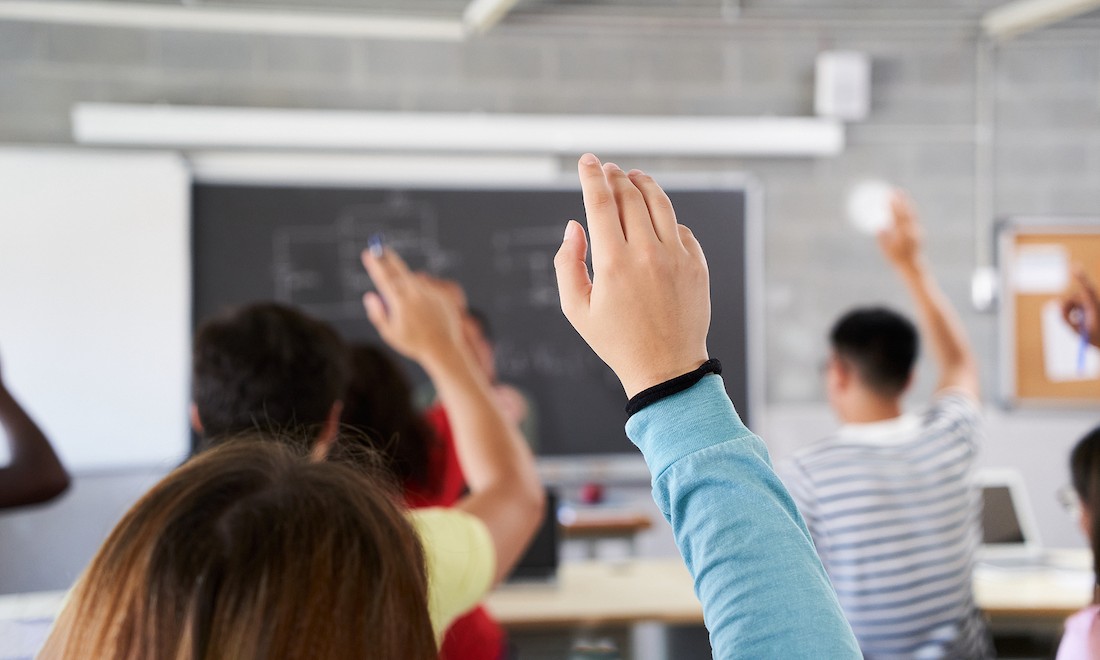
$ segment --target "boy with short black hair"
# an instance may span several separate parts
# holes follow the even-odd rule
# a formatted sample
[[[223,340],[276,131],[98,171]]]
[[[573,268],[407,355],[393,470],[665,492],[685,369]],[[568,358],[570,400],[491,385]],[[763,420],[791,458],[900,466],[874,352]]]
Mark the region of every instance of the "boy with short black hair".
[[[941,371],[933,405],[921,415],[903,415],[902,400],[910,382],[919,341],[913,324],[897,313],[881,308],[859,309],[842,316],[831,333],[832,351],[825,376],[829,403],[844,424],[836,433],[799,451],[780,472],[807,523],[820,556],[866,658],[987,658],[992,653],[983,621],[973,599],[971,583],[974,554],[980,542],[979,501],[970,481],[982,434],[978,369],[961,324],[927,267],[921,249],[921,233],[909,200],[899,192],[892,202],[894,225],[878,236],[881,249],[914,300],[922,328]]]

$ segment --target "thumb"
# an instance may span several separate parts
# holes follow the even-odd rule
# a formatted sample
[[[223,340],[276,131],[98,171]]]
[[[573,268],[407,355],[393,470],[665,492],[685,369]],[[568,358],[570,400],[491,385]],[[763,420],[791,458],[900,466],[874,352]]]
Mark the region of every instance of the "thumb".
[[[570,220],[567,225],[563,242],[556,255],[554,261],[562,310],[570,321],[574,320],[575,315],[585,312],[589,306],[592,284],[585,259],[587,254],[587,241],[584,230],[576,220]]]

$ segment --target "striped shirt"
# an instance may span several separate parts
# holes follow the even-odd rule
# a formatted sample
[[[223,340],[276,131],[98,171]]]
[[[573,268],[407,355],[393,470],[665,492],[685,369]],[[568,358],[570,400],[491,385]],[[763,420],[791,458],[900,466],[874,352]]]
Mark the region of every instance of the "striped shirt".
[[[980,502],[970,478],[982,434],[981,414],[969,396],[955,390],[942,393],[927,412],[870,424],[849,425],[798,452],[780,472],[805,519],[817,549],[864,654],[868,660],[912,658],[984,658],[993,656],[983,621],[974,602],[971,583],[973,558],[980,541]]]

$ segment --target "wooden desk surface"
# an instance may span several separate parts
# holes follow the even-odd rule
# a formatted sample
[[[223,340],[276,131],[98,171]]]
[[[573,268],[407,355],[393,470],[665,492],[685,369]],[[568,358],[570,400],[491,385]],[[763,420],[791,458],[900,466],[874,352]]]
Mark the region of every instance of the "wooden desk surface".
[[[678,624],[702,623],[702,608],[694,594],[692,580],[680,559],[636,559],[618,563],[591,561],[567,563],[560,568],[556,585],[524,585],[508,586],[491,593],[486,604],[493,616],[505,626],[514,628],[571,627],[631,624],[642,620]]]
[[[494,591],[485,602],[493,615],[505,626],[513,628],[563,628],[626,625],[646,621],[685,625],[702,623],[702,608],[695,596],[691,579],[680,558],[638,559],[616,562],[583,561],[563,564],[556,585],[511,586]],[[975,574],[974,584],[977,603],[995,622],[1034,622],[1057,626],[1068,616],[1088,603],[1092,595],[1091,575],[1088,571],[1051,569],[992,570],[979,567]],[[51,618],[61,606],[64,591],[0,596],[0,621]],[[1088,551],[1073,551],[1077,555],[1087,556]]]
[[[594,537],[635,534],[652,528],[652,521],[647,515],[640,513],[626,514],[614,517],[588,518],[581,518],[560,524],[564,535],[569,538]]]
[[[644,621],[678,624],[702,624],[702,608],[694,594],[691,578],[680,559],[637,559],[619,563],[589,561],[566,563],[560,568],[557,585],[510,586],[493,592],[487,600],[488,609],[504,626],[516,628],[579,627],[605,625],[621,625]],[[978,568],[975,573],[974,584],[976,601],[995,623],[1025,620],[1057,626],[1069,615],[1088,604],[1092,595],[1090,572],[1053,569],[1023,569],[1007,570]]]

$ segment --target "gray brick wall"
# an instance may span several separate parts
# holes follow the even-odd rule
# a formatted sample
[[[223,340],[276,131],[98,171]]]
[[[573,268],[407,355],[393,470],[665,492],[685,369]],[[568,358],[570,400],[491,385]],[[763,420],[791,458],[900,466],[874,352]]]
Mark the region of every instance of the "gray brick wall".
[[[714,2],[648,3],[645,12],[611,3],[595,6],[530,4],[486,37],[459,44],[157,32],[0,22],[0,142],[69,143],[68,109],[75,101],[101,101],[379,110],[734,115],[810,115],[814,56],[820,50],[852,47],[873,56],[873,108],[869,121],[850,127],[846,153],[832,159],[635,160],[627,164],[658,170],[737,170],[755,173],[766,191],[767,302],[769,401],[791,403],[822,399],[817,367],[824,354],[824,333],[843,309],[864,302],[888,302],[907,308],[900,286],[887,275],[872,243],[845,229],[843,193],[855,180],[872,174],[909,187],[927,221],[930,257],[983,355],[986,386],[994,389],[994,319],[968,311],[968,282],[974,261],[975,145],[977,17],[998,0],[827,1],[777,0],[765,4],[745,0],[738,19],[722,18]],[[995,51],[994,213],[1100,213],[1100,17],[1092,16],[1016,40]],[[930,388],[927,368],[919,376],[918,391]]]

